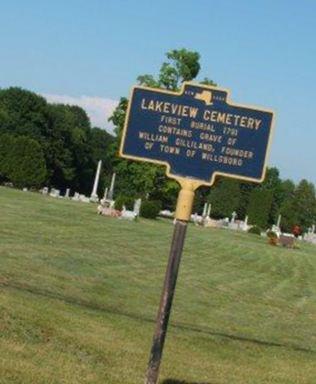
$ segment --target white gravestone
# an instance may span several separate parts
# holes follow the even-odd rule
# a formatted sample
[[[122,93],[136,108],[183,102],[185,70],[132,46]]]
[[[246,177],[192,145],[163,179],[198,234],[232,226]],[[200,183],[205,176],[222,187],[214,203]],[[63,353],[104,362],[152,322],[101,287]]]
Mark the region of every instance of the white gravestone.
[[[79,193],[77,192],[75,192],[73,198],[72,196],[72,200],[77,201],[79,201]]]
[[[110,189],[108,194],[108,198],[109,200],[113,200],[114,190],[115,181],[116,177],[116,173],[113,173],[111,181]]]
[[[237,213],[233,211],[231,219],[228,225],[228,228],[233,230],[237,230],[239,229],[239,225],[238,224],[235,220],[236,220]]]
[[[52,187],[50,194],[51,197],[58,198],[60,197],[60,190],[53,188]]]
[[[99,200],[97,193],[98,186],[101,169],[102,164],[102,160],[99,160],[95,177],[94,182],[93,189],[90,198],[91,201],[96,202]]]
[[[140,199],[136,199],[134,203],[133,211],[137,217],[138,215],[139,217],[141,205],[141,199],[139,198]]]
[[[242,222],[240,227],[242,228],[240,229],[244,231],[247,232],[249,228],[248,223],[248,215],[246,215],[244,221]]]
[[[206,217],[207,213],[208,204],[206,203],[205,202],[203,209],[202,217]]]
[[[126,209],[125,205],[123,205],[123,207],[120,218],[128,220],[135,220],[137,215],[136,214],[134,211],[130,211]]]
[[[207,211],[207,217],[210,218],[211,208],[211,203],[209,203]]]
[[[279,229],[280,227],[281,221],[281,217],[282,217],[280,213],[278,216],[276,227],[277,226]]]
[[[92,200],[91,199],[87,197],[83,194],[80,194],[79,197],[79,201],[86,203],[88,203]]]

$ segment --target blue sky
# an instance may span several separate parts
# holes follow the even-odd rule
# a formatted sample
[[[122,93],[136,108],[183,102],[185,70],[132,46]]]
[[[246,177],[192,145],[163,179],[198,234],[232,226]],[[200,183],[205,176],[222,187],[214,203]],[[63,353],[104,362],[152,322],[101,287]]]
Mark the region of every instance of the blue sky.
[[[157,1],[55,0],[9,0],[0,4],[0,87],[20,86],[45,95],[49,100],[76,103],[85,107],[95,123],[110,128],[105,122],[120,96],[127,96],[138,75],[146,73],[156,74],[168,50],[182,47],[198,51],[201,55],[201,70],[199,78],[210,77],[221,86],[230,89],[232,101],[262,106],[276,110],[276,126],[269,164],[279,167],[282,178],[291,178],[297,181],[303,177],[316,183],[316,125],[313,117],[316,110],[315,96],[316,76],[316,2],[311,0],[294,1],[276,0],[218,1],[208,0]]]

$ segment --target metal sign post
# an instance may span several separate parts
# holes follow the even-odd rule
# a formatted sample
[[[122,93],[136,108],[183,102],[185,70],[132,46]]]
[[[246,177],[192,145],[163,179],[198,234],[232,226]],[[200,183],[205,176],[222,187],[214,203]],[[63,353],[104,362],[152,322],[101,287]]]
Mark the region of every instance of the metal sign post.
[[[159,370],[175,288],[188,223],[191,213],[195,190],[202,185],[212,186],[217,175],[249,181],[262,182],[265,176],[267,154],[271,139],[273,112],[265,109],[232,103],[229,99],[229,91],[221,88],[185,82],[180,92],[175,92],[138,86],[134,87],[129,102],[119,155],[128,159],[162,164],[167,167],[166,176],[176,179],[181,185],[175,217],[176,219],[166,274],[158,312],[156,327],[148,367],[145,384],[157,384]]]
[[[156,384],[158,379],[160,365],[169,318],[175,289],[186,233],[187,225],[191,214],[194,197],[194,191],[200,185],[196,183],[188,182],[186,183],[182,183],[182,188],[179,193],[176,212],[176,219],[167,268],[165,276],[165,279],[160,301],[152,347],[151,350],[145,384]]]

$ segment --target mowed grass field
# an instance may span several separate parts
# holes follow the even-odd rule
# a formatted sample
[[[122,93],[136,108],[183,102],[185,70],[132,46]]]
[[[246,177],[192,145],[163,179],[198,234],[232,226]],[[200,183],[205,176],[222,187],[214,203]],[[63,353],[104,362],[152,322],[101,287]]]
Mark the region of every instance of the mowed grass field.
[[[148,359],[173,228],[171,222],[163,220],[130,222],[97,216],[95,205],[72,202],[4,188],[0,188],[0,384],[7,384],[130,384],[143,383]],[[197,228],[189,226],[161,368],[160,383],[258,384],[268,383],[301,384],[316,384],[316,246],[302,244],[300,249],[292,250],[270,247],[263,238],[248,234],[216,229]]]

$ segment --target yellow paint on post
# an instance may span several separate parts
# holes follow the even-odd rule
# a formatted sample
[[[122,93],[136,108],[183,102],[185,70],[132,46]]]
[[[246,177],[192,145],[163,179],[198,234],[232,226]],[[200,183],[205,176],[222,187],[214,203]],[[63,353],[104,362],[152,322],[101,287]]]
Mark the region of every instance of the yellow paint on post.
[[[179,193],[177,201],[177,205],[175,214],[175,218],[178,220],[185,221],[189,221],[191,216],[193,203],[195,195],[195,191],[201,184],[201,183],[193,181],[185,180],[181,180],[180,184],[182,188],[181,189]]]

